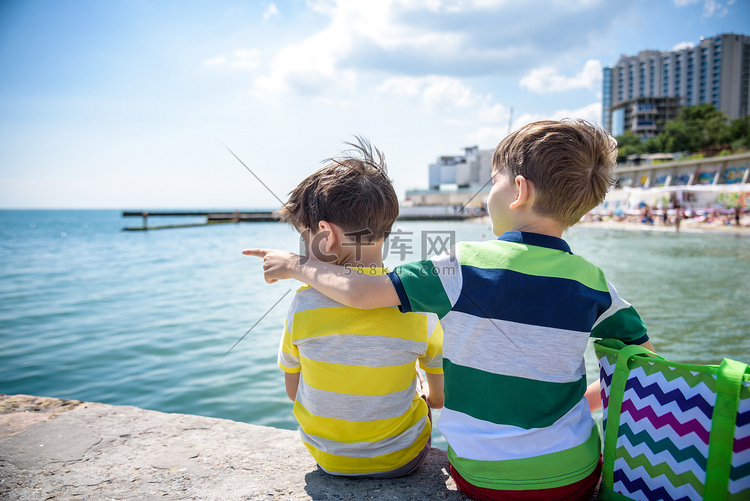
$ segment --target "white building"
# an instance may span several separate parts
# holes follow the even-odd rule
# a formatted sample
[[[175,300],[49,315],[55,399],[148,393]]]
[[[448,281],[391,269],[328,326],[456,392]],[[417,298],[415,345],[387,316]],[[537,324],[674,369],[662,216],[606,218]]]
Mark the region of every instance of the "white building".
[[[481,150],[476,146],[465,148],[465,155],[443,156],[438,158],[437,162],[429,166],[429,187],[433,190],[439,190],[443,185],[445,189],[462,188],[480,188],[489,181],[490,177],[493,150]]]
[[[468,203],[472,205],[480,205],[484,203],[490,188],[490,179],[493,150],[480,150],[478,146],[466,147],[464,155],[452,155],[440,156],[435,163],[429,165],[429,190],[407,190],[405,201],[406,205],[457,205],[462,206]]]

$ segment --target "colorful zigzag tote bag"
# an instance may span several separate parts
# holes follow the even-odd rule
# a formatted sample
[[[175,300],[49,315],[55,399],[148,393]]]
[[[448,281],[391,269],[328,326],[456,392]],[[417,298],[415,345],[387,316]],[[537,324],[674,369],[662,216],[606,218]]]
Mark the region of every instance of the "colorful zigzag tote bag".
[[[595,351],[599,360],[601,389],[604,413],[604,451],[602,485],[599,494],[601,500],[675,500],[750,501],[750,371],[746,364],[726,359],[718,367],[675,363],[666,360],[639,346],[628,346],[617,340],[606,339],[595,342]]]

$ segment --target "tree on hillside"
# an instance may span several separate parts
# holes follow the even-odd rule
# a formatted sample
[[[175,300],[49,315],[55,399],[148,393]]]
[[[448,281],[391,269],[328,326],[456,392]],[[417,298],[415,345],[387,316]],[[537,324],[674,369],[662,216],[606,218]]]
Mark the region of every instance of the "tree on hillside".
[[[662,133],[654,137],[646,139],[643,143],[643,148],[646,153],[661,153],[670,151],[672,140]]]
[[[617,162],[622,163],[626,161],[628,155],[630,155],[644,152],[642,141],[640,137],[629,131],[624,134],[620,135],[615,138],[618,144],[618,151]]]
[[[729,127],[729,133],[731,146],[734,150],[743,147],[750,148],[750,116],[746,116],[744,117],[733,120]]]
[[[694,106],[682,108],[677,118],[665,124],[665,131],[655,137],[644,139],[630,132],[616,137],[618,144],[618,156],[616,160],[620,163],[625,162],[629,155],[645,153],[678,152],[698,153],[706,147],[729,144],[732,149],[744,148],[750,148],[750,117],[744,117],[730,121],[722,111],[718,110],[711,104],[700,104]]]
[[[718,110],[711,104],[700,104],[694,106],[682,108],[678,116],[675,120],[666,123],[664,135],[670,152],[679,152],[683,151],[696,152],[707,146],[727,143],[730,137],[728,120],[722,111]]]

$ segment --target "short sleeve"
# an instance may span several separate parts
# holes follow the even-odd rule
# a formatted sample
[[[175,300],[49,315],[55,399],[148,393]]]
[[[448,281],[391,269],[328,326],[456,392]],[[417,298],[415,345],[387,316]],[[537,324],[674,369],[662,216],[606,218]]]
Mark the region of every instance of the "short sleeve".
[[[629,303],[620,297],[613,285],[607,282],[612,301],[610,306],[597,320],[592,329],[591,337],[600,338],[614,338],[622,340],[625,344],[642,344],[649,340],[646,326],[642,319],[634,307]]]
[[[388,274],[401,301],[400,309],[404,312],[427,312],[434,313],[441,318],[451,310],[461,291],[461,271],[458,256],[452,252],[440,255],[428,260],[417,261],[398,266],[394,271]]]
[[[277,360],[278,365],[284,372],[291,373],[299,373],[301,370],[298,347],[292,343],[292,336],[291,331],[293,327],[292,319],[296,302],[295,300],[289,310],[287,321],[286,319],[283,335],[280,343]]]

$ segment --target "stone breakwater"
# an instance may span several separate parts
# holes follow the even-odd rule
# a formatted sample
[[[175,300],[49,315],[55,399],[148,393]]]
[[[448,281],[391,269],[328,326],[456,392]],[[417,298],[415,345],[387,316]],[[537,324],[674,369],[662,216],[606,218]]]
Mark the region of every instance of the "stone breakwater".
[[[450,477],[445,451],[434,449],[416,475],[392,480],[360,480],[332,477],[320,471],[300,441],[298,432],[192,415],[170,414],[137,408],[23,395],[0,395],[0,500],[61,500],[76,499],[99,500],[301,500],[424,500],[428,499],[465,500]]]

